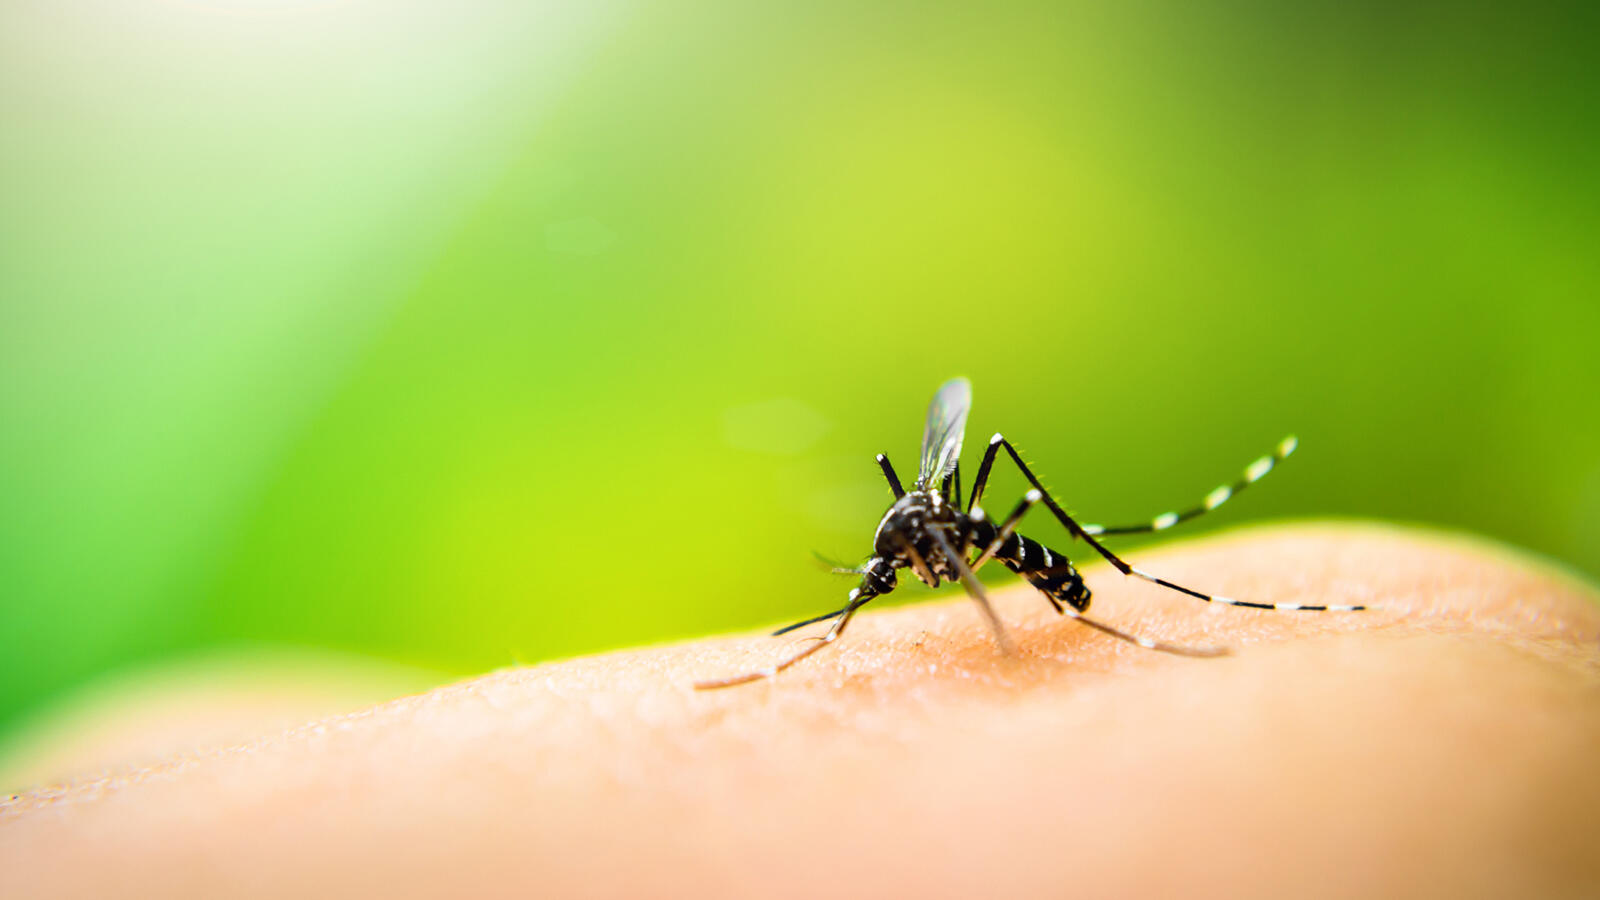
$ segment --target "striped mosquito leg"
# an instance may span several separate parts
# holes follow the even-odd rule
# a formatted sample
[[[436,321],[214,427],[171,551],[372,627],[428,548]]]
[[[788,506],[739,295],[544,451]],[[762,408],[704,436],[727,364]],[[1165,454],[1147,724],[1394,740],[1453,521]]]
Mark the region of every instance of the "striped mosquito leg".
[[[1241,478],[1231,484],[1220,486],[1208,494],[1198,506],[1179,512],[1167,512],[1157,516],[1148,522],[1134,525],[1110,526],[1087,524],[1082,526],[1084,533],[1095,536],[1146,533],[1162,531],[1218,508],[1242,490],[1262,478],[1297,448],[1297,439],[1291,435],[1280,442],[1272,454],[1259,458],[1246,467]]]
[[[1229,654],[1229,649],[1222,647],[1195,647],[1164,642],[1126,632],[1083,614],[1090,602],[1090,593],[1081,576],[1067,557],[1052,550],[1027,536],[1018,533],[997,542],[1004,546],[995,554],[998,559],[1044,594],[1057,612],[1075,619],[1090,627],[1116,638],[1149,649],[1179,655],[1195,657],[1213,657]]]
[[[1359,611],[1369,608],[1362,605],[1315,605],[1288,603],[1270,604],[1241,601],[1202,593],[1165,580],[1135,568],[1103,545],[1056,502],[1010,443],[997,433],[991,440],[990,449],[985,456],[986,463],[992,458],[996,448],[1003,448],[1030,484],[1043,493],[1042,502],[1069,532],[1081,539],[1124,575],[1135,576],[1205,601],[1259,609],[1319,611]],[[1250,468],[1260,470],[1254,478],[1259,478],[1272,464],[1267,461],[1259,461]],[[1294,446],[1291,438],[1284,443],[1291,452]],[[980,476],[986,474],[980,466]]]
[[[1369,608],[1364,605],[1318,605],[1294,603],[1264,603],[1238,600],[1223,596],[1203,593],[1156,576],[1129,565],[1128,574],[1207,602],[1256,609],[1284,611],[1362,611]]]

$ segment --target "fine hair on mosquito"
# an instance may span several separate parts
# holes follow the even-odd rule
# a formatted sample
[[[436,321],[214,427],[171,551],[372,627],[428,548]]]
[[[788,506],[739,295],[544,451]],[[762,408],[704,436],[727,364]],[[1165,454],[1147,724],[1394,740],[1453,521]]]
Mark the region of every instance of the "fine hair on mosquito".
[[[832,626],[808,646],[769,667],[726,678],[696,682],[697,690],[726,688],[772,677],[835,642],[862,605],[895,589],[899,569],[910,569],[923,583],[936,588],[942,580],[959,581],[982,612],[1002,653],[1014,647],[975,573],[990,561],[997,561],[1036,587],[1056,611],[1109,636],[1152,650],[1197,658],[1227,655],[1228,648],[1177,645],[1130,633],[1086,615],[1091,595],[1083,579],[1066,555],[1018,532],[1018,525],[1028,512],[1041,502],[1075,539],[1082,540],[1120,572],[1206,602],[1258,609],[1286,611],[1361,611],[1367,606],[1252,602],[1201,592],[1136,568],[1105,547],[1098,537],[1159,532],[1212,511],[1264,476],[1297,448],[1292,436],[1281,441],[1274,452],[1247,465],[1240,479],[1209,492],[1199,504],[1185,510],[1163,513],[1146,522],[1118,527],[1078,523],[1046,490],[1010,442],[997,432],[988,443],[964,506],[962,500],[959,460],[972,397],[969,380],[957,377],[940,386],[928,408],[916,481],[907,492],[885,454],[875,457],[895,500],[877,525],[872,556],[860,567],[834,569],[861,578],[842,608],[773,631],[775,637],[807,625],[832,620]],[[995,523],[979,505],[995,460],[1002,449],[1031,486],[1005,519]]]

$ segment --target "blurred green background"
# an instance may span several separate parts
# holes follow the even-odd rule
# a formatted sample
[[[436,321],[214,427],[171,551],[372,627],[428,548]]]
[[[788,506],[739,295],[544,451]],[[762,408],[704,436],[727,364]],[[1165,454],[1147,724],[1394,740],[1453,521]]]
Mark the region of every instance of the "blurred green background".
[[[232,644],[331,648],[457,673],[801,617],[831,608],[848,588],[813,566],[810,551],[861,559],[888,498],[871,456],[881,450],[912,470],[925,402],[940,380],[965,373],[976,385],[969,453],[1001,428],[1088,520],[1138,520],[1198,497],[1292,430],[1303,442],[1293,464],[1193,533],[1265,517],[1347,515],[1421,521],[1486,533],[1600,573],[1600,275],[1594,7],[1378,3],[998,3],[944,9],[915,3],[503,2],[9,0],[0,14],[0,626],[0,732],[79,685],[138,664]],[[1021,490],[1005,472],[996,499]]]

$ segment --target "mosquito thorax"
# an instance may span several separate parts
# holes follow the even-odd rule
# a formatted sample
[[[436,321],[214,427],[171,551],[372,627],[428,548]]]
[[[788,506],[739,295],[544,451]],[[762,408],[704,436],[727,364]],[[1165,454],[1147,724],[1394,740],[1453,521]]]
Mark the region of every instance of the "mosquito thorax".
[[[895,501],[881,520],[874,537],[874,548],[877,556],[904,564],[905,547],[909,544],[925,554],[930,554],[928,530],[935,527],[947,527],[956,523],[960,516],[959,511],[954,508],[937,492],[912,490],[906,493]]]

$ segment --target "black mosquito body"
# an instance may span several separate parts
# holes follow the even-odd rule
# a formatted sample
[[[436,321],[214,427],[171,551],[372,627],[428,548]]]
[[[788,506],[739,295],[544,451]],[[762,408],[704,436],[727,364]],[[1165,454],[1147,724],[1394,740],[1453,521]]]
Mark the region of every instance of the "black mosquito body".
[[[1358,611],[1364,606],[1249,602],[1197,591],[1134,568],[1100,543],[1099,536],[1163,531],[1216,508],[1269,471],[1296,448],[1294,437],[1284,439],[1272,454],[1253,461],[1236,482],[1214,489],[1200,504],[1182,512],[1166,512],[1145,523],[1111,527],[1078,523],[1051,497],[1012,445],[998,433],[990,439],[964,507],[962,503],[959,460],[971,397],[970,382],[960,377],[941,385],[929,406],[917,479],[907,492],[885,454],[876,459],[896,499],[877,526],[872,557],[860,567],[840,570],[861,577],[842,608],[774,631],[778,636],[809,624],[831,620],[833,625],[811,645],[771,667],[738,676],[696,683],[699,689],[730,687],[775,675],[834,642],[863,604],[896,588],[898,570],[909,569],[924,583],[935,588],[943,581],[960,581],[981,610],[1004,652],[1013,645],[974,573],[993,559],[1037,587],[1056,611],[1113,637],[1155,650],[1187,656],[1221,656],[1227,648],[1175,645],[1128,633],[1085,615],[1092,594],[1066,555],[1017,532],[1019,521],[1041,502],[1075,539],[1082,540],[1122,574],[1137,577],[1203,601],[1258,609],[1312,611]],[[979,504],[994,463],[1003,450],[1032,487],[1004,520],[993,522]]]

